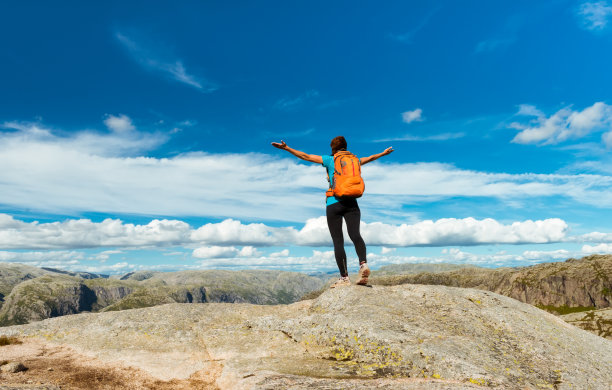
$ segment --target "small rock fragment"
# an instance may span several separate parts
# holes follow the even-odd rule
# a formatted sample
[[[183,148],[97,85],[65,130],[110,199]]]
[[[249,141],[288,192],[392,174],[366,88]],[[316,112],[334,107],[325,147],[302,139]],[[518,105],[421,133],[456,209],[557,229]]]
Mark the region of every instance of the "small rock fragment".
[[[27,369],[22,363],[18,362],[9,362],[1,367],[2,372],[13,373],[21,372],[27,370]]]

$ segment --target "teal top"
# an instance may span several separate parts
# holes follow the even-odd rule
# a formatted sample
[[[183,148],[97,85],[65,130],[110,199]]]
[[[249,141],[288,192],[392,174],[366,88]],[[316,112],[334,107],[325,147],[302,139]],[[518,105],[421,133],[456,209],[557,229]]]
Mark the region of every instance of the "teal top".
[[[321,164],[326,168],[328,175],[330,185],[333,184],[334,168],[334,159],[332,155],[322,155],[322,159],[323,163]],[[333,196],[326,198],[326,206],[329,206],[340,201],[339,197]],[[359,160],[361,164],[361,159],[359,159]]]

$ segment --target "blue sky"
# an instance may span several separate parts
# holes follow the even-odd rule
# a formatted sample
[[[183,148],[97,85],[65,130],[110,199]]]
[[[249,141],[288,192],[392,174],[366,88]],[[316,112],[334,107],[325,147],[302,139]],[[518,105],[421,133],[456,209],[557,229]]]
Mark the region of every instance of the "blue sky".
[[[0,261],[112,273],[141,269],[269,268],[312,272],[336,269],[324,217],[325,172],[321,166],[305,163],[269,145],[282,139],[294,148],[315,154],[329,154],[329,140],[344,134],[352,151],[363,157],[393,146],[396,152],[364,167],[367,194],[360,200],[364,236],[372,266],[403,262],[473,263],[488,267],[526,265],[612,251],[612,160],[612,76],[612,1],[444,1],[332,2],[97,2],[4,2],[0,9]]]

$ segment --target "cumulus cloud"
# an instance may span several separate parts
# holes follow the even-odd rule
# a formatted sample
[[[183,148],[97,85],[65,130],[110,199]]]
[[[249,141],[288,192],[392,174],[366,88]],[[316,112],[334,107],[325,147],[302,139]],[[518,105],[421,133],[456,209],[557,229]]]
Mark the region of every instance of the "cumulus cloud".
[[[415,109],[410,111],[403,112],[402,115],[402,119],[404,123],[411,123],[417,121],[421,121],[423,120],[422,115],[422,109],[418,108]]]
[[[612,8],[607,1],[598,1],[594,2],[590,1],[586,1],[581,4],[577,13],[583,27],[588,30],[595,31],[600,31],[606,28],[609,18],[612,14]]]
[[[203,247],[197,248],[193,251],[192,256],[196,258],[201,258],[205,259],[214,258],[233,258],[238,257],[242,258],[247,257],[252,257],[257,255],[260,253],[254,247],[250,246],[246,246],[241,249],[232,246],[228,247],[216,246],[211,246],[209,247]]]
[[[533,117],[527,122],[513,122],[510,127],[520,131],[511,142],[523,144],[557,144],[568,140],[583,138],[595,132],[604,132],[602,139],[608,148],[612,146],[612,107],[602,102],[597,102],[579,112],[565,107],[548,117],[542,112],[533,106],[529,105],[520,105],[517,115],[522,116]]]
[[[435,246],[458,245],[475,245],[497,243],[513,244],[528,243],[545,243],[561,241],[566,235],[568,227],[564,221],[556,218],[538,221],[531,221],[515,222],[509,225],[502,224],[492,219],[477,220],[473,218],[458,219],[447,218],[434,221],[429,220],[410,225],[403,224],[399,226],[377,223],[365,224],[362,228],[365,242],[372,242],[376,245],[407,246]]]
[[[382,248],[381,246],[381,254],[385,255],[391,253],[397,249],[395,248],[388,248],[383,246]]]
[[[592,232],[585,234],[572,238],[573,241],[582,242],[589,242],[608,243],[612,243],[612,233]]]
[[[33,222],[29,223],[17,220],[6,214],[0,214],[0,247],[10,249],[35,249],[82,248],[107,247],[144,247],[167,246],[188,242],[191,229],[187,223],[175,220],[154,220],[145,225],[126,224],[117,219],[106,219],[101,222],[93,222],[88,219],[73,219],[60,222],[43,223]]]
[[[585,245],[582,247],[582,251],[586,254],[590,254],[599,253],[604,254],[608,253],[612,253],[612,244],[606,243],[600,243],[602,244],[594,245]]]
[[[20,252],[0,251],[0,262],[16,262],[39,266],[39,264],[45,264],[44,266],[50,266],[46,264],[61,264],[63,265],[70,264],[78,264],[81,259],[82,261],[85,257],[84,253],[75,251],[34,251]]]
[[[241,244],[264,245],[275,245],[284,242],[292,241],[296,234],[295,229],[290,227],[282,228],[273,228],[261,223],[244,224],[236,220],[229,219],[218,223],[212,223],[206,224],[192,232],[191,236],[191,240],[195,242],[206,243],[213,243],[229,245]]]
[[[524,251],[518,254],[513,254],[502,251],[491,254],[479,254],[463,251],[457,248],[450,248],[442,251],[442,256],[437,258],[438,262],[461,264],[469,264],[487,267],[514,266],[526,266],[546,262],[557,261],[564,260],[575,255],[581,255],[578,253],[574,253],[563,249],[559,250],[545,251]]]
[[[272,254],[268,255],[273,258],[286,257],[288,257],[290,253],[291,252],[287,249],[283,249],[282,251],[270,253]]]
[[[59,222],[44,223],[20,221],[6,214],[0,214],[0,247],[10,249],[53,249],[111,247],[119,248],[142,247],[168,247],[180,245],[200,245],[193,253],[195,257],[255,256],[258,252],[252,247],[293,245],[302,246],[328,246],[330,242],[329,233],[325,217],[309,219],[300,230],[293,227],[273,227],[258,223],[245,224],[235,220],[226,220],[219,223],[210,223],[195,229],[183,221],[175,220],[154,220],[145,225],[125,223],[117,219],[106,219],[101,222],[93,222],[87,219],[76,219]],[[515,222],[506,226],[492,219],[477,220],[473,218],[429,220],[411,224],[394,225],[379,223],[361,223],[362,234],[369,245],[398,247],[417,246],[476,245],[496,243],[514,244],[559,242],[564,239],[568,229],[567,224],[559,219]],[[236,249],[237,244],[244,247],[240,250]]]
[[[132,124],[132,120],[128,116],[121,114],[118,116],[110,115],[109,113],[103,123],[108,127],[108,129],[114,132],[120,133],[124,133],[134,131],[136,127]]]
[[[309,272],[307,273],[333,271],[337,268],[333,251],[325,251],[313,250],[312,256],[284,256],[280,257],[274,256],[256,256],[244,258],[233,257],[223,258],[208,258],[199,262],[199,269],[217,269],[221,268],[234,269],[240,268],[259,269],[270,269]],[[353,262],[355,270],[358,268],[358,262],[355,258]]]

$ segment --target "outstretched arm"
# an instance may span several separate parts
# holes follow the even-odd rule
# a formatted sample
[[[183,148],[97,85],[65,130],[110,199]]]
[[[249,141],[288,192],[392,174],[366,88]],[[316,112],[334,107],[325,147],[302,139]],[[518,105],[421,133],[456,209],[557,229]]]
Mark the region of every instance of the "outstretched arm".
[[[394,151],[392,147],[386,148],[383,152],[366,157],[360,159],[361,163],[361,165],[368,163],[377,159],[381,157],[389,154]]]
[[[280,149],[285,150],[297,157],[303,160],[315,163],[322,164],[323,162],[322,157],[318,155],[308,154],[294,149],[289,147],[284,141],[280,141],[282,143],[272,142],[272,146]]]

